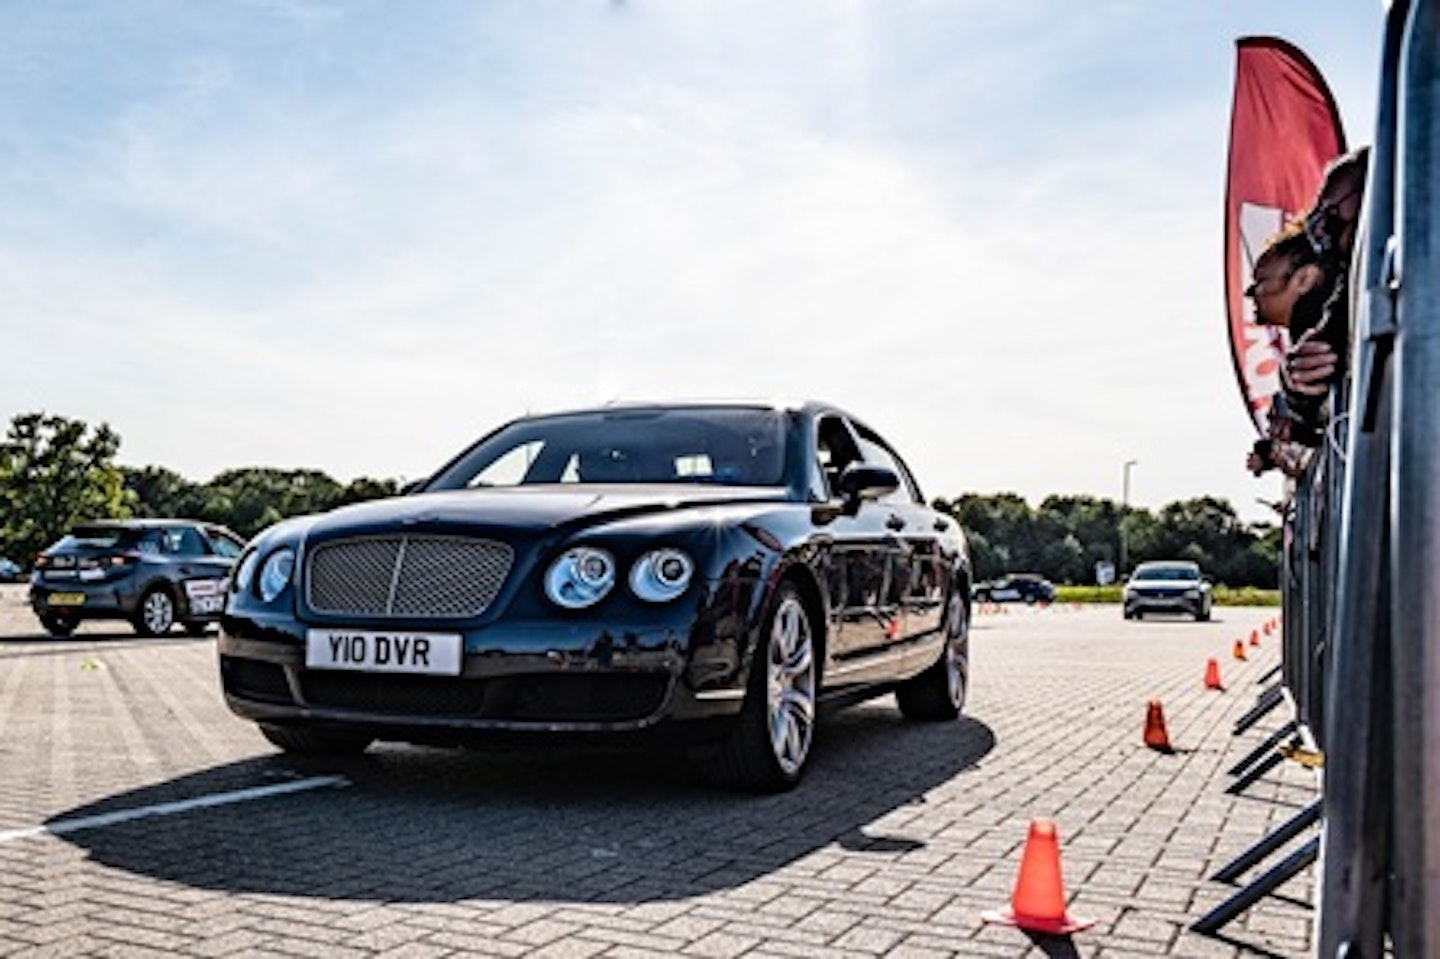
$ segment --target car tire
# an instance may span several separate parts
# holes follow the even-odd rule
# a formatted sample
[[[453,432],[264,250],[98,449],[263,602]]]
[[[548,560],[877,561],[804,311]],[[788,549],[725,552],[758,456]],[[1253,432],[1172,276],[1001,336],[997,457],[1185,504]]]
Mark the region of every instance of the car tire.
[[[39,619],[42,626],[50,636],[58,638],[68,638],[72,636],[78,626],[78,621],[69,617],[53,615],[41,615]]]
[[[711,756],[709,773],[726,785],[748,791],[774,793],[792,789],[802,777],[812,748],[815,728],[819,652],[814,639],[813,618],[795,585],[787,581],[779,585],[755,646],[744,703],[734,725]]]
[[[923,672],[898,686],[895,695],[900,712],[907,719],[925,721],[945,721],[957,719],[963,710],[968,686],[967,653],[970,613],[958,596],[953,596],[947,614],[945,631],[946,641],[938,659]]]
[[[1033,594],[1028,594],[1024,596],[1024,601],[1026,605],[1035,605],[1037,597]]]
[[[317,756],[325,755],[336,756],[360,755],[372,744],[373,738],[358,734],[349,734],[301,727],[270,724],[258,724],[262,735],[271,743],[288,753]]]
[[[167,634],[176,622],[176,605],[173,597],[165,588],[156,586],[146,591],[141,597],[132,620],[132,624],[136,633],[143,637],[157,637]]]
[[[1211,620],[1211,611],[1208,607],[1197,611],[1195,615],[1195,622],[1205,622]]]

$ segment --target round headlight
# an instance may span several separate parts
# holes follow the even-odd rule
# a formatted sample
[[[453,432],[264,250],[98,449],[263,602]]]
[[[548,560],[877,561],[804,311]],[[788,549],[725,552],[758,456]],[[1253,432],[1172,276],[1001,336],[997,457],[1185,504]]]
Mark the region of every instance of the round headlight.
[[[615,580],[615,561],[607,551],[585,547],[578,547],[565,552],[550,567],[546,575],[545,584],[546,593],[551,600],[562,607],[573,609],[588,607],[598,602],[611,590]]]
[[[683,593],[690,583],[694,569],[694,563],[687,554],[677,549],[659,549],[644,554],[632,568],[629,580],[631,588],[638,597],[649,602],[664,602],[674,599]]]
[[[273,602],[289,584],[294,571],[295,552],[288,548],[282,548],[270,554],[261,567],[258,585],[261,599],[266,603]]]
[[[251,550],[242,558],[231,579],[231,591],[237,593],[247,591],[252,582],[258,557],[258,552]]]

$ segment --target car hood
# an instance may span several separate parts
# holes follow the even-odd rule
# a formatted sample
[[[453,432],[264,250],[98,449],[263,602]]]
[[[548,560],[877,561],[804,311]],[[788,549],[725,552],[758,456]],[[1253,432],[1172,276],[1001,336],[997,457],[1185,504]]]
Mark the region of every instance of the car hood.
[[[688,485],[562,486],[525,486],[424,493],[354,504],[313,518],[306,533],[312,538],[358,535],[397,528],[440,531],[461,527],[512,528],[532,530],[559,529],[636,516],[735,503],[784,501],[788,495],[784,488],[700,486]]]

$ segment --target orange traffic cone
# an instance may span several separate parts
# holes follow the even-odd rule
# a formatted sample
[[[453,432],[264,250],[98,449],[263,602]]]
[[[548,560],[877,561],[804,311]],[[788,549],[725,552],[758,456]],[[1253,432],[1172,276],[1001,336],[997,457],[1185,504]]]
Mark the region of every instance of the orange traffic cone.
[[[1165,723],[1161,701],[1157,699],[1151,699],[1148,704],[1143,737],[1144,744],[1151,749],[1169,754],[1174,751],[1169,739]]]
[[[1206,689],[1219,690],[1223,691],[1224,687],[1221,681],[1218,663],[1217,659],[1210,657],[1207,662],[1204,678],[1204,684]]]
[[[1061,873],[1057,833],[1054,822],[1046,819],[1036,819],[1031,822],[1010,904],[1006,909],[982,913],[983,922],[1015,926],[1024,930],[1051,935],[1064,935],[1089,928],[1095,922],[1070,917],[1066,912],[1066,900]]]
[[[1247,657],[1245,644],[1243,640],[1237,639],[1234,643],[1232,653],[1232,657],[1237,660],[1246,660]]]
[[[1252,631],[1249,641],[1249,645],[1253,647],[1261,646],[1260,631],[1257,629]]]
[[[1266,636],[1272,635],[1275,627],[1275,623],[1273,619],[1265,622],[1263,629]]]

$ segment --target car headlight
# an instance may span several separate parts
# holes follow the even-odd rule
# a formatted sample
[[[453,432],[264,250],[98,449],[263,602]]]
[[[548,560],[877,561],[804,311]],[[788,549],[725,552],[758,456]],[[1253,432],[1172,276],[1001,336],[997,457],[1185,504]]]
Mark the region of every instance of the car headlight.
[[[694,570],[694,563],[685,552],[671,548],[648,551],[632,567],[629,580],[632,591],[643,600],[656,603],[666,602],[674,599],[683,593],[690,583]]]
[[[273,602],[290,583],[294,570],[295,555],[293,549],[283,548],[270,554],[264,562],[260,570],[258,586],[261,599],[267,603]]]
[[[258,552],[252,550],[243,557],[232,575],[230,586],[232,592],[244,592],[249,589],[253,580],[256,565],[258,561]]]
[[[1185,593],[1186,598],[1194,599],[1199,598],[1201,594],[1199,589],[1188,589]]]
[[[585,608],[599,602],[614,586],[616,564],[611,554],[603,550],[589,547],[577,547],[567,551],[551,564],[545,579],[545,589],[548,597],[558,605],[571,609]]]

